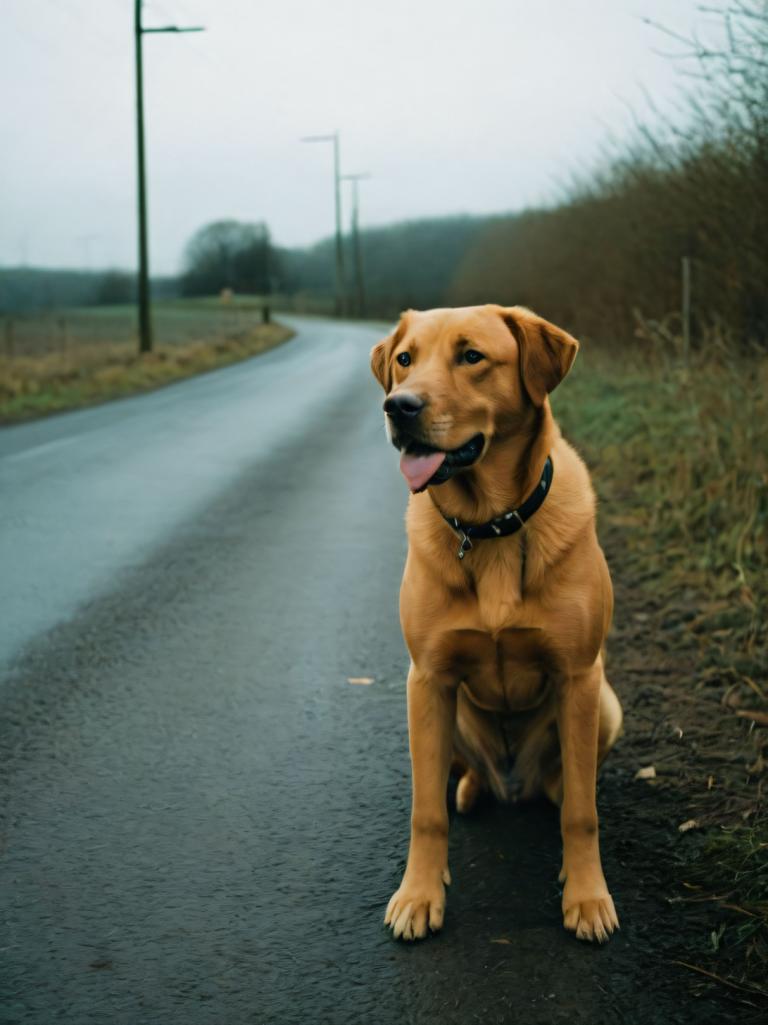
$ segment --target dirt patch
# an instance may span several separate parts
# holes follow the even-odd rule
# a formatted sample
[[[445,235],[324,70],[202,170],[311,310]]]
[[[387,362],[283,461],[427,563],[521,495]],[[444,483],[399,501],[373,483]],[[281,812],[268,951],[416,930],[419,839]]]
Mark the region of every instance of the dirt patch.
[[[622,886],[645,891],[639,903],[653,906],[645,937],[654,960],[679,972],[660,972],[653,985],[676,987],[696,997],[714,996],[713,990],[740,1007],[740,1017],[765,1014],[768,998],[764,984],[768,931],[766,927],[766,839],[761,787],[753,772],[762,768],[767,733],[746,716],[736,714],[758,698],[746,682],[712,672],[706,648],[699,645],[696,624],[700,609],[694,594],[677,594],[673,608],[662,591],[655,591],[627,558],[626,527],[609,523],[600,532],[612,572],[616,594],[616,614],[608,649],[608,675],[625,709],[625,733],[602,772],[600,808],[618,865]]]

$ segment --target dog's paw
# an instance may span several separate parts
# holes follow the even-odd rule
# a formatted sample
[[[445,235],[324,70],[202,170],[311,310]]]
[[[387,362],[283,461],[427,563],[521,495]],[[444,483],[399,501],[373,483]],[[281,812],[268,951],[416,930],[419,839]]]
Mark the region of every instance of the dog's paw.
[[[606,942],[614,931],[620,927],[613,900],[607,890],[604,896],[573,903],[566,905],[565,899],[563,905],[564,925],[566,929],[573,931],[578,939],[588,941]]]
[[[390,928],[395,939],[411,940],[424,939],[428,930],[435,932],[442,928],[446,901],[445,894],[445,885],[450,884],[450,876],[446,868],[442,874],[430,881],[404,878],[399,889],[395,892],[389,902],[383,923]]]

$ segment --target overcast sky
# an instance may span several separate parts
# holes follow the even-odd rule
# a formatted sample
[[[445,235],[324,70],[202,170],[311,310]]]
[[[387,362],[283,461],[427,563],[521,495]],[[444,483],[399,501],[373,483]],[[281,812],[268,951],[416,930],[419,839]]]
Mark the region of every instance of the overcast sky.
[[[300,144],[301,135],[340,130],[343,171],[369,171],[373,177],[361,185],[362,217],[368,225],[443,213],[504,211],[551,200],[571,173],[591,166],[610,132],[621,138],[632,124],[628,106],[643,109],[643,89],[665,107],[682,88],[674,63],[659,54],[676,48],[641,20],[646,15],[682,32],[706,26],[694,0],[315,0],[146,0],[145,25],[205,25],[206,32],[189,36],[153,35],[144,41],[152,271],[176,272],[186,240],[202,223],[224,217],[266,221],[279,244],[307,244],[333,231],[331,146]],[[133,0],[0,0],[3,24],[0,40],[0,265],[135,266],[135,181]]]

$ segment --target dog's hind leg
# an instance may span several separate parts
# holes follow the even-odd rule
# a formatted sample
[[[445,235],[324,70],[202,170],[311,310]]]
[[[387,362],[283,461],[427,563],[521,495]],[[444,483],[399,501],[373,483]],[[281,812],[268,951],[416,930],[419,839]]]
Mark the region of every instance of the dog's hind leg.
[[[525,739],[519,758],[524,777],[524,797],[533,796],[537,791],[542,793],[559,808],[563,798],[562,763],[560,743],[554,718],[549,723],[542,724]],[[622,732],[623,715],[620,703],[612,687],[603,675],[600,696],[597,760],[598,769]]]
[[[481,792],[487,788],[483,776],[475,769],[468,767],[458,781],[456,793],[456,808],[459,813],[466,814],[472,811]]]
[[[598,766],[600,765],[622,733],[623,717],[622,707],[616,694],[607,679],[603,675],[600,697],[598,747]]]

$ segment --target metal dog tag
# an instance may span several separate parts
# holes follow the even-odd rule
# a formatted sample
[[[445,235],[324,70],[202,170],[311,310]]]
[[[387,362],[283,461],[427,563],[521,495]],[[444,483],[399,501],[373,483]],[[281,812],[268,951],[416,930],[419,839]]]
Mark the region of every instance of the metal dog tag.
[[[457,555],[460,560],[464,558],[466,552],[472,548],[472,543],[467,534],[463,531],[461,531],[461,540]]]

